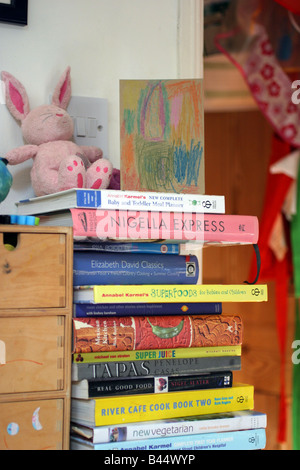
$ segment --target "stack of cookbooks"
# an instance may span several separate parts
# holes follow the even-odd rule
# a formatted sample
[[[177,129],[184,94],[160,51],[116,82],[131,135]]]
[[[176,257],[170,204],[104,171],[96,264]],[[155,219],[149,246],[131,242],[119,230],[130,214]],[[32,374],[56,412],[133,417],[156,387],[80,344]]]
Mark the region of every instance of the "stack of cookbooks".
[[[112,191],[71,190],[56,196],[59,203],[51,214],[51,195],[40,198],[45,205],[30,209],[30,201],[20,203],[18,209],[38,216],[42,222],[56,226],[62,213],[74,230],[74,297],[71,432],[71,448],[93,450],[172,450],[263,449],[266,443],[266,415],[254,411],[254,387],[246,384],[236,384],[233,379],[234,371],[241,369],[241,353],[243,337],[243,324],[240,315],[226,315],[222,313],[222,302],[261,302],[267,300],[267,286],[243,283],[239,285],[202,285],[201,280],[201,248],[209,244],[256,244],[258,239],[258,221],[256,217],[225,215],[224,197],[218,196]],[[84,207],[92,197],[94,207]],[[72,196],[73,200],[63,202],[65,196]]]

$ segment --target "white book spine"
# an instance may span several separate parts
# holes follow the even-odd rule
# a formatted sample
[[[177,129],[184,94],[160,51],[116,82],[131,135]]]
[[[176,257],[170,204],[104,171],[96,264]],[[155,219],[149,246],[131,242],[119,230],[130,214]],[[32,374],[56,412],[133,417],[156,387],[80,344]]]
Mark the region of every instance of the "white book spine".
[[[124,210],[146,210],[168,212],[170,211],[181,212],[218,213],[223,214],[225,213],[225,200],[224,196],[217,196],[194,194],[181,194],[149,192],[125,191],[108,191],[104,192],[104,190],[101,195],[101,208]]]
[[[224,432],[251,429],[266,428],[267,424],[267,418],[265,414],[261,413],[245,413],[241,412],[232,417],[212,419],[208,416],[207,419],[183,420],[161,421],[127,424],[129,425],[103,426],[94,428],[94,434],[93,439],[94,443],[110,442],[113,435],[119,434],[122,439],[126,441],[152,439],[184,435],[194,435],[203,433]]]

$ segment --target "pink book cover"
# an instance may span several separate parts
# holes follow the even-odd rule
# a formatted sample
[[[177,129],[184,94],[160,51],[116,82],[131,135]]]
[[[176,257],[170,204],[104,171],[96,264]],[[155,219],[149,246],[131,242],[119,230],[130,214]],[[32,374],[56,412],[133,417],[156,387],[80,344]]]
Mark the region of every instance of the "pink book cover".
[[[189,213],[138,211],[91,209],[71,209],[73,225],[73,232],[75,237],[96,237],[100,239],[112,239],[151,240],[162,239],[211,243],[227,243],[256,244],[259,236],[259,225],[257,216],[240,215],[210,214]]]

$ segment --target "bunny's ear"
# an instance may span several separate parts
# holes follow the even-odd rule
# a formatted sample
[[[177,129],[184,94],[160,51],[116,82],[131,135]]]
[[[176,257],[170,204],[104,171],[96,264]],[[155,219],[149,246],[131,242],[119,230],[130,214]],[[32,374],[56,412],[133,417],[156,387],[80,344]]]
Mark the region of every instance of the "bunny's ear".
[[[70,67],[68,67],[60,79],[59,83],[57,85],[53,94],[52,103],[53,104],[60,107],[64,109],[66,109],[69,103],[71,96],[71,86],[70,71]]]
[[[28,97],[26,91],[24,87],[17,79],[7,72],[3,71],[1,75],[5,88],[6,104],[13,117],[22,122],[28,114],[30,110],[29,102]]]

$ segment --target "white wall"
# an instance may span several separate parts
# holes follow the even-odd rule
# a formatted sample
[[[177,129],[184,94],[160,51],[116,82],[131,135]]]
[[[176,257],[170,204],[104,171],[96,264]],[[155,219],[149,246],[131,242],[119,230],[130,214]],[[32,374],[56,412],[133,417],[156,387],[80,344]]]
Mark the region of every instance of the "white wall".
[[[119,131],[119,80],[138,78],[194,78],[202,76],[202,16],[203,0],[29,0],[28,27],[19,27],[0,23],[0,71],[5,70],[17,77],[26,88],[32,107],[48,102],[49,95],[53,90],[61,74],[67,66],[71,65],[72,89],[73,95],[98,97],[107,99],[109,106],[109,156],[115,167],[120,168]],[[14,178],[14,184],[6,200],[0,204],[0,213],[4,214],[15,213],[14,202],[33,195],[29,175],[31,161],[15,167],[8,166]],[[7,151],[23,144],[19,127],[9,113],[5,105],[0,103],[0,123],[1,127],[0,156],[4,156]]]

